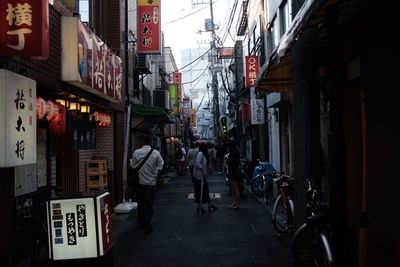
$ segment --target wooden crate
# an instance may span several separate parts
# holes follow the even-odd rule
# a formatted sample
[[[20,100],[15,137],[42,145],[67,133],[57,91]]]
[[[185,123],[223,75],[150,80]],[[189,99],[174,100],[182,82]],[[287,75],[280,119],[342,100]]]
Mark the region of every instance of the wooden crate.
[[[105,160],[89,160],[91,161],[86,161],[86,173],[87,175],[96,174],[106,174],[107,172],[107,161]]]
[[[107,190],[107,185],[90,186],[88,184],[88,189],[86,190],[91,191],[100,191]]]
[[[87,186],[106,186],[107,184],[107,174],[87,174]]]

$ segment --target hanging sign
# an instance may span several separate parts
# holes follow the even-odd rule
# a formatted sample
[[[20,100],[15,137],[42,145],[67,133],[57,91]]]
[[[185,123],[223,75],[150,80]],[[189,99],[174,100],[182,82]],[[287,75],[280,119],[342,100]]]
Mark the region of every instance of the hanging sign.
[[[255,83],[259,70],[258,56],[247,56],[245,57],[246,67],[245,78],[246,82],[245,84],[246,88],[254,87],[255,85]]]
[[[171,114],[177,116],[175,115],[179,115],[179,109],[178,92],[178,85],[176,84],[169,84],[169,97],[172,101],[173,106],[173,110]]]
[[[137,0],[137,16],[138,48],[138,53],[149,54],[158,54],[161,52],[160,45],[161,28],[160,17],[161,17],[160,10],[160,0]]]
[[[251,102],[251,124],[253,125],[260,124],[264,124],[265,120],[264,117],[264,100],[262,99],[252,99]]]
[[[30,58],[38,60],[45,60],[48,58],[49,48],[49,6],[48,0],[14,0],[12,1],[0,1],[0,58],[9,58],[15,56],[23,58]]]
[[[241,105],[242,113],[242,124],[243,126],[247,124],[250,120],[250,105],[248,104],[243,104]]]
[[[179,103],[178,107],[179,114],[182,114],[182,79],[181,81],[182,76],[180,72],[176,72],[174,73],[173,74],[173,83],[178,85],[178,103]]]
[[[37,153],[36,148],[37,143],[36,136],[36,81],[4,69],[0,69],[0,127],[1,131],[0,138],[0,168],[7,167],[11,167],[30,164],[36,164],[36,157]]]

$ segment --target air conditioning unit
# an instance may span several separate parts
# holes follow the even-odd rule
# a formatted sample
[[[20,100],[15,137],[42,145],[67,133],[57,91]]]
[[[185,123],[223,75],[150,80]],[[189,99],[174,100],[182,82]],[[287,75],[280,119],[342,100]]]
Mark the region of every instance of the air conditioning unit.
[[[169,102],[168,95],[168,91],[164,90],[154,90],[153,93],[153,100],[154,106],[157,106],[168,109],[168,100]]]
[[[148,57],[144,54],[139,54],[138,57],[137,71],[138,69],[142,74],[151,73],[150,70],[150,65],[151,63],[149,57]]]

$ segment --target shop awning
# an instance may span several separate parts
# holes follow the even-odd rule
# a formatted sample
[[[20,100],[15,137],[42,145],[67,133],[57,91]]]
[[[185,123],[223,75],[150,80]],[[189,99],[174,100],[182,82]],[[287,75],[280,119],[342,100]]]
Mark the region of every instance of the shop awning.
[[[162,127],[166,124],[175,123],[175,119],[168,114],[163,108],[155,106],[142,105],[138,104],[131,104],[131,117],[137,120],[133,120],[132,125],[132,131],[154,132],[156,127]]]
[[[292,22],[290,29],[283,35],[276,49],[274,50],[266,64],[263,65],[256,80],[256,84],[255,85],[256,91],[265,93],[280,92],[286,92],[291,90],[292,84],[291,85],[292,77],[292,58],[290,50],[293,44],[298,38],[308,23],[311,17],[319,10],[321,6],[327,0],[306,0],[303,5]]]

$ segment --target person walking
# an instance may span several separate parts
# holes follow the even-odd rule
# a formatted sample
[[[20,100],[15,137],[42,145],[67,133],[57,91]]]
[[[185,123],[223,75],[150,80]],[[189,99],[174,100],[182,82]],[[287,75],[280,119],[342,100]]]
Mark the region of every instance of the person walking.
[[[175,153],[175,157],[177,162],[178,174],[180,175],[184,175],[185,173],[185,167],[186,155],[186,151],[183,146],[183,143],[179,143]]]
[[[134,151],[130,164],[133,169],[134,169],[142,165],[138,171],[138,214],[137,218],[138,222],[138,228],[145,228],[145,233],[149,233],[153,231],[151,222],[153,211],[154,193],[155,193],[158,176],[158,172],[163,169],[164,162],[158,150],[150,148],[150,140],[148,136],[141,136],[139,140],[141,147]]]
[[[240,168],[240,154],[237,148],[236,143],[233,139],[229,144],[229,154],[227,160],[228,178],[230,182],[232,197],[232,205],[228,208],[234,210],[239,210],[240,208],[239,202],[240,198],[239,184],[240,182],[241,177]]]
[[[194,169],[195,157],[198,152],[197,146],[196,142],[192,142],[189,150],[187,156],[187,163],[189,167],[191,178],[191,179],[194,184],[194,178],[193,173]]]
[[[207,145],[204,143],[200,143],[199,147],[199,151],[195,157],[194,172],[195,202],[197,205],[197,213],[203,213],[206,211],[200,206],[204,203],[208,203],[208,210],[211,211],[217,210],[217,208],[212,202],[210,198],[207,180],[207,168],[209,159]]]

